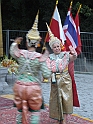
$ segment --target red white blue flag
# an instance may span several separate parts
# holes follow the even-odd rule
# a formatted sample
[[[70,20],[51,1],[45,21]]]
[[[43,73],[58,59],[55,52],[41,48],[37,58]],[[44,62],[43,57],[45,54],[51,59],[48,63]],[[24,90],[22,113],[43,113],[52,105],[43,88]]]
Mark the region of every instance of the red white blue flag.
[[[70,5],[67,15],[63,28],[66,38],[65,47],[66,47],[66,51],[69,51],[69,46],[71,45],[76,49],[78,45],[78,43],[77,30],[76,25],[73,18],[71,13],[71,9],[72,5]],[[73,97],[73,106],[79,107],[80,106],[79,102],[78,97],[76,86],[74,75],[74,61],[72,62],[70,62],[68,66],[68,70],[71,77],[72,83]]]
[[[71,9],[69,9],[67,15],[63,28],[66,38],[66,43],[67,41],[68,45],[72,45],[75,49],[78,45],[78,41],[77,32],[76,25],[73,18],[71,13]]]

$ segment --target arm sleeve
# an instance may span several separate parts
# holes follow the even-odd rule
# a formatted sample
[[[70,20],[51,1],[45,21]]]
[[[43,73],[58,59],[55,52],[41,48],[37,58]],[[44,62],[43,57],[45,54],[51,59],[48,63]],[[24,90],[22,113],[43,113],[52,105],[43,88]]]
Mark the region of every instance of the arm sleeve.
[[[20,49],[18,47],[17,43],[12,43],[10,47],[10,54],[13,58],[17,59],[20,55]]]
[[[51,71],[48,67],[46,62],[41,62],[40,65],[41,65],[40,69],[44,78],[50,78],[51,74]]]

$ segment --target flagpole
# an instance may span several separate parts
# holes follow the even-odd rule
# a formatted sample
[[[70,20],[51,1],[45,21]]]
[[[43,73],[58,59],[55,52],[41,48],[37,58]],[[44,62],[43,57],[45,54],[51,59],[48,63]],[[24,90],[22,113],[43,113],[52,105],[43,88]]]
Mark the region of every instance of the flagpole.
[[[56,0],[56,4],[54,10],[52,17],[53,17],[56,7],[58,4],[58,0]],[[52,19],[51,17],[51,19],[49,27],[51,25]]]
[[[70,4],[70,8],[72,8],[73,1],[71,1]]]
[[[46,48],[45,46],[46,40],[44,40],[43,48],[42,49],[42,54],[43,52]],[[56,7],[58,4],[58,0],[56,0],[56,3],[53,14],[52,16],[53,17]],[[50,27],[52,21],[52,17],[51,20],[49,26]],[[46,39],[46,38],[48,34],[47,32],[45,39]]]
[[[82,6],[82,4],[80,4],[79,8],[77,13],[79,13]]]
[[[56,6],[58,4],[58,0],[56,2]]]
[[[58,4],[58,0],[56,0],[56,3],[53,14],[52,15],[52,16],[53,17],[56,7]],[[50,27],[52,20],[52,17],[51,19],[49,26]]]

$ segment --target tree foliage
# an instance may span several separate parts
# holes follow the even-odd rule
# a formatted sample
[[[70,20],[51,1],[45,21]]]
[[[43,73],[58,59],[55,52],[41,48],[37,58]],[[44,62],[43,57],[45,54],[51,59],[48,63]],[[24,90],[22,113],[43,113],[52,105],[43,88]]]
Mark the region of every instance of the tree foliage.
[[[2,12],[2,26],[4,31],[4,29],[21,30],[29,30],[32,26],[34,20],[38,10],[39,10],[39,30],[46,30],[46,27],[45,22],[47,22],[49,24],[52,17],[56,2],[56,0],[2,0],[1,8]],[[73,17],[75,17],[75,16],[80,4],[82,4],[82,7],[79,14],[80,16],[80,25],[81,31],[86,31],[91,32],[89,31],[93,32],[93,24],[91,23],[93,18],[93,10],[90,8],[93,8],[93,5],[91,1],[87,0],[84,1],[80,0],[75,0],[74,2],[73,0],[72,11]],[[63,0],[59,0],[58,4],[58,8],[61,18],[61,19],[63,25],[67,14],[68,9],[71,1],[69,0],[67,1]]]

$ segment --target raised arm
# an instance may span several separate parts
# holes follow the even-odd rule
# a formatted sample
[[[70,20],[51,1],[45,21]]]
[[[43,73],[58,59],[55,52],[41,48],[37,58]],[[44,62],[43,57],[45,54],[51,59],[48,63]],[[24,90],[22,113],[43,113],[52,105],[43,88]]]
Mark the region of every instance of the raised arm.
[[[10,48],[10,55],[14,58],[16,59],[18,55],[19,57],[19,53],[20,49],[18,48],[18,44],[20,44],[20,42],[24,39],[21,37],[17,37],[11,45]]]
[[[75,47],[69,46],[70,54],[70,61],[72,61],[76,60],[77,56],[77,53],[75,49],[73,48]]]

